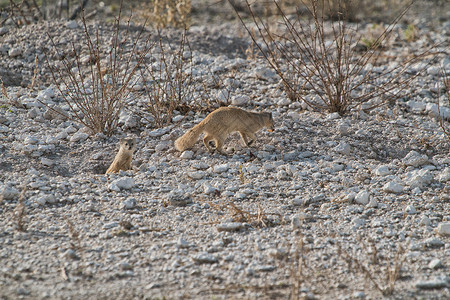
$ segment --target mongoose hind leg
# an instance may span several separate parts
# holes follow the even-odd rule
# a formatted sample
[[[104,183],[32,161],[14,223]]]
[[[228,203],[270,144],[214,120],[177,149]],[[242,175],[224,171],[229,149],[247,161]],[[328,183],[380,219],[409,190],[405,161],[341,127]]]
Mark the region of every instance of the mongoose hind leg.
[[[250,140],[248,144],[250,146],[255,142],[256,138],[255,134],[250,132],[249,134],[248,132],[248,138],[249,136]]]
[[[256,138],[254,134],[250,132],[246,133],[242,132],[239,132],[245,145],[248,147],[250,147],[254,142]]]
[[[249,144],[248,138],[246,134],[246,133],[239,131],[239,133],[246,147],[250,147],[248,146],[252,143],[250,142]]]
[[[203,137],[203,142],[205,146],[210,153],[213,153],[214,151],[214,150],[209,143],[213,140],[213,137],[209,135],[205,135],[204,139]],[[216,143],[216,149],[217,147],[217,141]]]

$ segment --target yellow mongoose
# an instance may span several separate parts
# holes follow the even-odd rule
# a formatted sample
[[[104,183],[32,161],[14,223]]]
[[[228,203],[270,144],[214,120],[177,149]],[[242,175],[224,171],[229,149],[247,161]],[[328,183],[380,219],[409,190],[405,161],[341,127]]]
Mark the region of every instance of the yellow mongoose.
[[[221,107],[208,115],[205,119],[188,131],[182,136],[175,141],[175,148],[179,151],[183,151],[193,146],[201,133],[205,133],[203,140],[205,146],[211,154],[214,150],[208,142],[214,141],[217,151],[227,156],[227,154],[222,148],[225,141],[229,134],[233,132],[239,132],[244,143],[247,147],[251,145],[256,138],[254,133],[265,127],[271,132],[274,130],[274,124],[272,114],[264,112],[259,113],[246,111],[242,109],[233,107]]]
[[[116,155],[112,163],[106,172],[106,174],[113,173],[117,173],[121,170],[127,171],[131,169],[131,165],[132,157],[133,153],[136,148],[136,138],[122,138],[120,141],[120,146],[119,151]]]

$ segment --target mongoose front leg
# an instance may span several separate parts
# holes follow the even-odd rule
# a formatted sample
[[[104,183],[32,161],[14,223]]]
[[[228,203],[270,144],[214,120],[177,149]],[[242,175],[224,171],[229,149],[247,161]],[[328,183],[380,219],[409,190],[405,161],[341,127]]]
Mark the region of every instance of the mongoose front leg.
[[[256,138],[254,134],[252,133],[247,133],[239,132],[245,145],[248,147],[250,147],[254,142]]]
[[[242,139],[246,147],[249,147],[249,143],[247,139],[247,135],[245,133],[241,132],[239,132]]]
[[[248,133],[248,137],[249,136],[251,140],[248,142],[248,146],[251,146],[254,142],[256,139],[256,138],[255,134],[251,133]]]
[[[223,155],[228,156],[228,153],[224,151],[222,147],[223,147],[224,141],[219,139],[216,139],[216,150]]]

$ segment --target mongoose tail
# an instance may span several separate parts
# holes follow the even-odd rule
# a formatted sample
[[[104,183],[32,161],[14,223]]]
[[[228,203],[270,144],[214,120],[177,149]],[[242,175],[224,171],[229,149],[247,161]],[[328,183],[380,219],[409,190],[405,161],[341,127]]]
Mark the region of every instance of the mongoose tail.
[[[203,121],[195,126],[191,129],[187,131],[184,135],[180,137],[176,140],[174,145],[177,150],[181,152],[185,151],[187,149],[191,148],[197,141],[200,135],[203,131]]]

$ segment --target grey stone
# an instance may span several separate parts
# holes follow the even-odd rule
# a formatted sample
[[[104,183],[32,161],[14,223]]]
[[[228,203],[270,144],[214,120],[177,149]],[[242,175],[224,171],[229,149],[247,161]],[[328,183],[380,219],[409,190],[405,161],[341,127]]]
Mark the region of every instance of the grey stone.
[[[403,192],[404,188],[402,185],[392,181],[387,183],[383,186],[382,190],[388,193],[394,193],[398,194]]]
[[[439,223],[436,229],[436,233],[442,236],[450,236],[450,222],[441,222],[443,223]]]
[[[196,263],[201,264],[213,264],[218,262],[218,259],[214,256],[208,253],[202,253],[192,257],[192,258]]]
[[[367,191],[362,190],[364,191],[360,191],[355,197],[354,201],[359,204],[366,205],[369,203],[370,197],[370,193]]]
[[[427,163],[428,161],[428,157],[425,155],[420,154],[417,152],[413,150],[406,155],[402,161],[406,166],[410,166],[417,167],[421,166]]]

